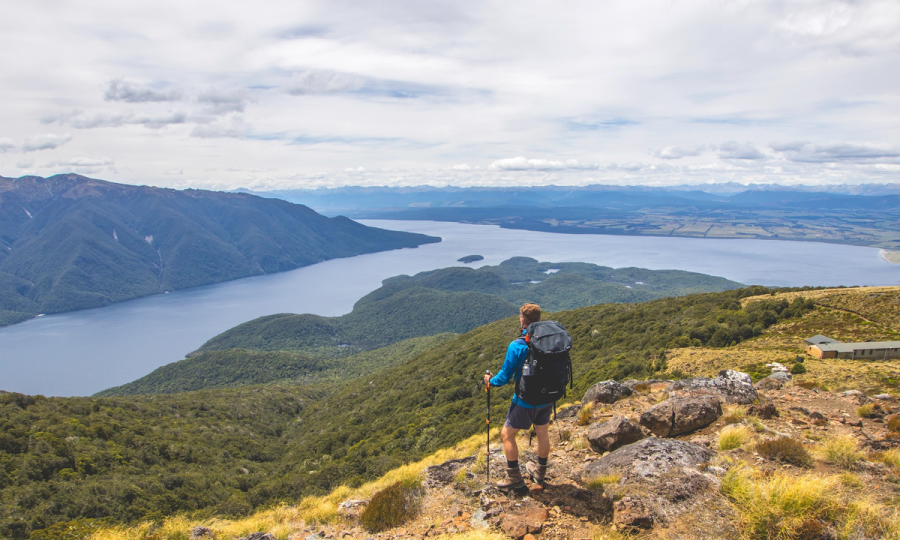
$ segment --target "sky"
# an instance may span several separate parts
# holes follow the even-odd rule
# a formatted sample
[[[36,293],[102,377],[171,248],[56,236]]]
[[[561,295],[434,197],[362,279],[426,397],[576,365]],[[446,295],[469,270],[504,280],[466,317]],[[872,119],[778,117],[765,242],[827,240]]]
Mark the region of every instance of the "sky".
[[[730,182],[820,184],[900,183],[900,2],[892,0],[531,1],[297,0],[256,2],[140,0],[125,2],[35,0],[5,3],[0,41],[2,120],[0,124],[0,176],[76,173],[116,182],[177,188],[248,189],[431,185],[480,186],[619,184],[657,186]]]

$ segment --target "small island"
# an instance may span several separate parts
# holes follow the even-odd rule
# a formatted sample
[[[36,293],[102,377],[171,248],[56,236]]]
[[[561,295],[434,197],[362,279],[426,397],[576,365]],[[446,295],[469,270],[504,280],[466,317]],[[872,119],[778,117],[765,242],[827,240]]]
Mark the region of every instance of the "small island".
[[[458,262],[467,263],[469,263],[484,260],[484,257],[480,255],[468,255],[458,259]]]

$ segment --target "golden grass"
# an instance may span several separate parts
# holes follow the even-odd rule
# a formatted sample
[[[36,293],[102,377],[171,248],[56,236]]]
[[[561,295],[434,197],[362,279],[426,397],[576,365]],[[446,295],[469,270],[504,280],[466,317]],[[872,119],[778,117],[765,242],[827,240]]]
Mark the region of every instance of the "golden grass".
[[[830,527],[836,529],[839,538],[900,538],[900,524],[896,510],[890,509],[849,488],[840,476],[822,476],[810,473],[796,475],[779,472],[765,474],[744,465],[734,467],[727,472],[722,482],[722,492],[732,501],[739,516],[738,525],[745,538],[780,540],[822,537]]]
[[[872,459],[883,463],[893,470],[896,475],[900,470],[900,448],[893,448],[886,451],[880,452],[872,455]]]
[[[577,417],[576,424],[580,426],[584,426],[590,424],[591,422],[593,406],[593,403],[586,403],[580,410]]]
[[[290,534],[305,525],[331,523],[337,521],[337,504],[349,499],[370,499],[376,493],[395,483],[412,481],[420,477],[426,468],[449,460],[470,456],[477,452],[483,467],[485,435],[480,433],[450,448],[441,450],[418,462],[408,464],[390,471],[380,478],[356,488],[341,486],[327,495],[318,497],[306,497],[300,500],[296,506],[283,505],[267,510],[261,511],[242,519],[216,519],[196,520],[183,516],[169,516],[160,524],[146,522],[131,526],[102,527],[91,535],[92,540],[187,540],[193,527],[199,525],[210,528],[216,538],[223,539],[242,537],[254,532],[269,532],[279,540],[287,540]],[[499,429],[491,431],[491,438],[499,437]],[[474,537],[470,538],[495,538],[494,536]]]
[[[874,404],[869,403],[858,407],[856,410],[857,415],[861,418],[871,418],[874,410]]]
[[[815,454],[823,460],[836,466],[845,469],[852,469],[863,456],[862,452],[858,449],[858,444],[855,438],[850,435],[842,435],[828,438],[821,442],[815,450]]]
[[[753,438],[753,431],[747,425],[741,424],[733,424],[727,426],[722,429],[719,435],[719,450],[726,451],[736,449],[742,446]]]
[[[725,424],[736,424],[745,420],[747,416],[747,406],[733,404],[724,406],[724,413],[721,419]]]
[[[585,484],[585,488],[592,490],[602,490],[608,485],[617,484],[621,479],[621,475],[613,473],[614,474],[602,475],[589,479]]]

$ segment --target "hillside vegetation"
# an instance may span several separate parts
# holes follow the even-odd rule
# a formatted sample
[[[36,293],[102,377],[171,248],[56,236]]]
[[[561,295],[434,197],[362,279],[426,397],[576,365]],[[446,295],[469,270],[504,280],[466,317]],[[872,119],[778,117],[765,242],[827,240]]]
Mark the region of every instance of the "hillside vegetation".
[[[185,512],[238,516],[280,502],[326,493],[340,485],[358,486],[396,467],[453,444],[484,429],[485,401],[479,378],[485,369],[498,370],[508,342],[516,336],[517,320],[512,317],[479,327],[386,369],[332,385],[242,387],[171,394],[97,398],[49,398],[0,394],[0,537],[27,538],[31,531],[80,517],[108,517],[121,523]],[[713,347],[726,347],[763,334],[772,325],[809,314],[813,304],[803,301],[765,300],[742,307],[740,299],[770,292],[760,287],[664,299],[638,304],[603,304],[545,316],[560,320],[572,333],[575,388],[568,399],[578,399],[589,385],[600,380],[673,375],[658,352],[685,343]],[[496,390],[491,415],[502,419],[512,388]]]
[[[765,363],[777,362],[790,366],[797,357],[803,358],[807,373],[795,375],[800,382],[818,383],[835,390],[854,389],[876,394],[888,390],[900,389],[900,365],[895,361],[860,361],[832,359],[820,360],[805,356],[805,339],[820,334],[845,342],[884,341],[900,340],[900,287],[862,287],[782,292],[772,295],[747,297],[742,300],[745,310],[760,302],[794,303],[800,301],[814,303],[816,309],[800,319],[787,319],[773,326],[763,334],[726,349],[712,349],[697,347],[680,348],[669,352],[668,361],[671,367],[700,375],[710,375],[725,367],[739,366],[750,372],[757,371],[762,375],[766,374]]]
[[[44,178],[31,176],[14,179],[0,177],[0,326],[15,323],[38,314],[96,307],[131,298],[266,273],[280,272],[334,258],[438,242],[436,237],[366,227],[343,217],[327,218],[306,207],[282,201],[241,194],[122,185],[70,174]]]
[[[106,397],[124,395],[185,392],[204,389],[236,387],[272,383],[303,385],[319,382],[337,382],[368,374],[373,374],[413,357],[424,351],[438,346],[455,336],[452,332],[409,339],[379,349],[363,352],[346,358],[332,359],[285,351],[258,351],[242,349],[232,349],[199,353],[187,359],[164,366],[136,381],[99,392],[95,397]]]
[[[444,332],[463,333],[475,327],[517,313],[519,305],[527,301],[539,303],[547,312],[611,302],[637,302],[698,292],[721,291],[742,285],[723,278],[682,271],[657,271],[635,268],[614,269],[586,263],[550,263],[517,256],[498,265],[479,268],[453,267],[407,276],[397,276],[384,280],[383,286],[358,300],[351,313],[340,317],[283,314],[262,317],[228,330],[205,343],[197,352],[238,348],[271,351],[280,350],[303,351],[333,356],[381,347],[407,338]]]

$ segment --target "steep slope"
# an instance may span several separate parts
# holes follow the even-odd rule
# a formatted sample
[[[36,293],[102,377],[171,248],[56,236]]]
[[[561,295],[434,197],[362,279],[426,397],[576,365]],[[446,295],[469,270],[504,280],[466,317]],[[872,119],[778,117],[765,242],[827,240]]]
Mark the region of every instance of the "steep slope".
[[[8,324],[40,312],[48,313],[95,307],[130,298],[259,274],[285,271],[329,259],[440,241],[433,237],[366,227],[343,217],[326,218],[304,206],[247,195],[194,190],[183,191],[117,184],[70,174],[47,178],[29,177],[10,179],[0,177],[0,324]]]

